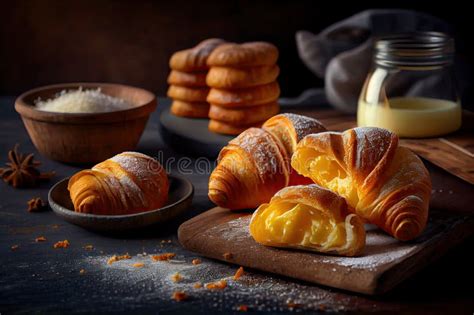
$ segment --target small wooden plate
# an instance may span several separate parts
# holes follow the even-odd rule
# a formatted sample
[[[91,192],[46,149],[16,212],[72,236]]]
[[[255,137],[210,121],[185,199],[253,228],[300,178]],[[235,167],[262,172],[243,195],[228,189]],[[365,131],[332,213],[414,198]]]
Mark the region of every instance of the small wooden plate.
[[[133,230],[146,227],[155,224],[167,222],[185,212],[191,205],[194,192],[194,188],[191,182],[184,178],[171,175],[169,177],[170,186],[168,202],[164,207],[157,209],[145,212],[127,215],[98,215],[75,212],[73,206],[67,187],[69,178],[66,178],[55,184],[50,190],[48,196],[48,200],[51,207],[54,212],[65,220],[71,223],[93,231],[110,232]]]

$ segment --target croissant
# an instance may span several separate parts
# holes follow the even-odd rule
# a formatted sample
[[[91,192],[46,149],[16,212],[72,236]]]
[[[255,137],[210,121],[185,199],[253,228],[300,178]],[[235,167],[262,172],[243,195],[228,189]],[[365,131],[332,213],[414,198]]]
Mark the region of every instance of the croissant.
[[[320,252],[349,256],[359,255],[364,249],[366,235],[363,222],[356,214],[351,214],[344,198],[327,189],[312,184],[287,187],[276,193],[269,203],[262,204],[253,214],[249,228],[251,236],[259,243],[270,246],[302,249]]]
[[[221,151],[218,158],[218,164],[212,173],[209,180],[209,199],[219,206],[232,209],[256,208],[261,204],[269,201],[274,194],[282,188],[291,185],[310,183],[309,179],[302,177],[292,170],[290,163],[291,156],[296,143],[306,135],[327,130],[315,119],[293,114],[281,114],[271,118],[265,122],[261,128],[252,128],[248,129],[232,140]]]
[[[124,152],[100,163],[89,169],[80,171],[71,177],[68,183],[68,189],[76,212],[113,215],[137,213],[162,207],[167,201],[169,185],[167,174],[159,162],[149,156],[135,152]]]
[[[398,145],[398,137],[393,133],[381,128],[365,127],[350,129],[342,133],[328,132],[306,136],[298,145],[290,163],[296,171],[304,176],[310,177],[315,183],[332,190],[346,198],[350,206],[365,220],[376,225],[399,240],[410,240],[416,237],[422,232],[426,225],[431,188],[430,175],[421,160],[413,153],[407,149]]]

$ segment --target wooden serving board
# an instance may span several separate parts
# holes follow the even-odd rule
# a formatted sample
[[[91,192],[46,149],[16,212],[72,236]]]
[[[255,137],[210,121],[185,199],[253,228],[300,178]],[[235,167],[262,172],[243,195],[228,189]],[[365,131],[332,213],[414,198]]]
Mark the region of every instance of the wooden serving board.
[[[178,231],[178,237],[182,246],[201,255],[235,264],[310,282],[366,294],[380,294],[389,290],[427,264],[439,257],[450,248],[472,233],[474,226],[474,218],[466,216],[455,216],[451,214],[439,212],[431,213],[427,229],[416,241],[403,243],[396,240],[374,227],[368,226],[366,250],[361,257],[341,257],[294,250],[281,249],[263,246],[255,242],[248,232],[250,213],[238,213],[217,207],[201,214],[182,224]]]
[[[426,230],[417,240],[407,243],[399,242],[374,227],[368,227],[366,250],[362,256],[353,258],[331,256],[308,252],[266,247],[256,243],[248,233],[250,213],[238,213],[220,208],[214,208],[182,224],[178,232],[179,240],[184,247],[201,255],[228,262],[306,281],[366,294],[380,294],[388,291],[426,265],[440,256],[463,239],[474,232],[474,219],[472,215],[474,172],[474,139],[471,133],[465,130],[442,138],[418,139],[402,139],[401,144],[408,147],[436,166],[426,163],[432,177],[433,187],[430,205],[430,219]],[[356,126],[355,117],[332,110],[307,110],[286,108],[286,110],[318,119],[330,130],[342,131]],[[224,253],[232,253],[232,259],[224,259]]]

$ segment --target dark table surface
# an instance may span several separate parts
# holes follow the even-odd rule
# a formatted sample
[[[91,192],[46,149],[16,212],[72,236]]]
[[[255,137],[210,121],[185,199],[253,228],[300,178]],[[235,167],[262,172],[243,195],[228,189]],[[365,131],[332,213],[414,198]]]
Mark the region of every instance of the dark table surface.
[[[33,146],[13,106],[15,98],[3,96],[0,100],[0,163],[5,161],[8,150],[18,143],[22,152],[34,152],[37,159],[42,161],[41,169],[57,171],[52,181],[34,189],[15,189],[0,182],[0,315],[9,314],[17,311],[29,313],[61,312],[142,313],[202,313],[235,312],[239,305],[248,305],[250,312],[259,311],[273,313],[312,311],[332,311],[356,313],[381,312],[472,314],[474,310],[473,268],[472,253],[474,238],[470,238],[443,257],[386,295],[377,297],[364,296],[308,284],[248,269],[240,281],[229,280],[229,285],[224,291],[214,291],[192,288],[195,282],[209,282],[232,276],[238,267],[202,258],[202,264],[194,266],[191,262],[197,255],[180,247],[176,237],[176,230],[181,222],[213,206],[207,198],[207,182],[209,174],[193,172],[195,159],[190,157],[191,165],[185,175],[194,183],[195,193],[192,208],[182,217],[167,224],[131,234],[119,235],[100,235],[65,222],[51,211],[32,213],[26,212],[26,203],[30,198],[38,196],[46,200],[48,190],[55,182],[76,172],[80,168],[57,163],[39,155]],[[164,145],[158,130],[159,109],[168,104],[168,100],[160,99],[158,111],[152,115],[137,150],[167,160],[171,157],[178,159],[184,157]],[[178,254],[172,262],[152,262],[148,255],[170,252]],[[175,302],[170,297],[175,290],[184,290],[191,297],[187,302]],[[107,265],[107,260],[112,254],[132,254],[132,259]],[[53,249],[53,243],[68,239],[71,245],[66,249]],[[173,283],[170,278],[176,271],[184,276],[183,282]],[[132,264],[139,261],[145,263],[144,268],[133,268]],[[35,237],[44,236],[48,241],[36,244]],[[288,302],[299,304],[295,309],[288,308]],[[85,245],[93,245],[94,250],[85,250]],[[16,251],[11,250],[11,245],[20,245]]]

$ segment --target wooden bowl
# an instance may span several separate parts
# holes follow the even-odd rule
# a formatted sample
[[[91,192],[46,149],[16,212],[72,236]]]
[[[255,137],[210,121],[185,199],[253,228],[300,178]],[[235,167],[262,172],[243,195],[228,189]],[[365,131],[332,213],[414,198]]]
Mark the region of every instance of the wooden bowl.
[[[65,178],[54,185],[50,190],[48,196],[48,201],[50,206],[54,212],[65,220],[71,223],[93,231],[106,232],[112,232],[142,229],[149,226],[157,224],[162,224],[173,219],[187,211],[191,207],[194,190],[192,183],[185,178],[172,175],[168,175],[170,183],[168,199],[167,203],[161,208],[139,213],[124,215],[100,215],[75,212],[67,187],[69,178]]]
[[[46,86],[31,90],[19,96],[15,103],[15,109],[21,116],[28,133],[33,143],[40,153],[51,159],[66,163],[79,164],[88,164],[100,162],[121,152],[135,150],[150,115],[156,109],[157,101],[154,94],[143,89],[118,84],[98,83],[70,83]],[[77,89],[80,87],[87,89],[93,89],[100,88],[103,93],[115,97],[121,98],[131,103],[133,108],[119,111],[96,113],[60,113],[37,110],[33,102],[38,98],[45,99],[53,98],[55,94],[63,90]]]

